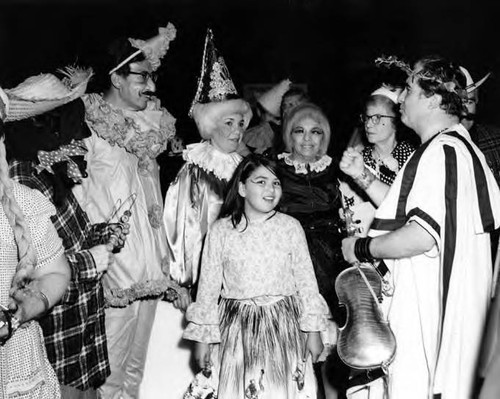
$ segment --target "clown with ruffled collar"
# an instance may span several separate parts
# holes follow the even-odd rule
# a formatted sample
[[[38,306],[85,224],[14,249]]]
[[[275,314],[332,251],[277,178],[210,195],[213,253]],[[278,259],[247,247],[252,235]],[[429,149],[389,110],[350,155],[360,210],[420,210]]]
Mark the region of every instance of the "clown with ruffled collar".
[[[117,221],[126,214],[131,229],[125,246],[101,278],[108,307],[106,311],[106,328],[111,374],[100,389],[100,397],[138,397],[145,364],[145,358],[158,299],[168,287],[168,273],[166,237],[162,221],[163,202],[160,186],[159,166],[155,158],[165,150],[170,139],[175,137],[175,120],[155,97],[157,70],[163,57],[176,34],[174,26],[170,23],[164,28],[160,28],[157,35],[148,40],[126,39],[117,40],[110,46],[108,72],[109,84],[103,94],[88,94],[83,98],[86,110],[86,122],[93,134],[84,141],[88,150],[86,156],[88,177],[75,190],[75,194],[92,222]],[[139,327],[141,334],[135,334]]]
[[[241,160],[241,156],[236,152],[252,114],[249,104],[238,96],[235,86],[231,79],[223,58],[218,53],[214,45],[212,32],[209,30],[206,38],[201,75],[199,79],[197,92],[190,111],[203,141],[187,147],[183,154],[185,164],[168,190],[165,201],[164,222],[167,233],[170,270],[171,277],[186,288],[196,284],[203,239],[209,227],[217,217],[222,203],[224,190],[234,171]]]
[[[153,162],[159,154],[166,150],[168,142],[175,137],[175,119],[165,108],[161,107],[159,98],[151,97],[144,110],[132,111],[115,107],[98,94],[89,94],[84,97],[86,108],[86,121],[95,133],[112,145],[118,145],[137,157],[139,172],[144,175],[150,173],[153,167]]]
[[[215,49],[211,30],[206,38],[201,75],[198,82],[198,89],[190,111],[203,141],[190,145],[182,152],[185,163],[168,189],[165,199],[165,206],[163,214],[163,225],[166,231],[169,269],[169,277],[183,287],[181,294],[174,304],[176,314],[171,308],[170,304],[163,302],[158,305],[152,336],[158,336],[157,342],[151,343],[147,363],[152,366],[146,368],[141,398],[152,399],[164,392],[165,387],[164,376],[169,375],[168,388],[170,392],[179,392],[187,389],[189,382],[185,377],[194,378],[189,363],[192,353],[181,354],[181,348],[186,348],[189,344],[182,340],[184,313],[177,309],[185,309],[191,301],[198,275],[204,237],[217,217],[222,204],[225,187],[242,158],[236,151],[251,117],[250,105],[239,97],[223,59]],[[170,348],[162,353],[157,349],[161,348]],[[173,357],[177,361],[171,366]]]

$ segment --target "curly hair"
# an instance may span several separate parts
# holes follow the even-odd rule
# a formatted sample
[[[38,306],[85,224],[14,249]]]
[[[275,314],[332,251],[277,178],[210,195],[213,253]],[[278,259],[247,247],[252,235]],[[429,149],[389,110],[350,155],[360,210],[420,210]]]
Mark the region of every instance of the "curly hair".
[[[417,63],[412,75],[417,82],[426,97],[430,97],[435,94],[441,95],[442,100],[440,106],[447,114],[454,115],[461,118],[467,113],[464,101],[467,97],[466,89],[466,80],[458,65],[443,58],[433,56],[420,59]]]

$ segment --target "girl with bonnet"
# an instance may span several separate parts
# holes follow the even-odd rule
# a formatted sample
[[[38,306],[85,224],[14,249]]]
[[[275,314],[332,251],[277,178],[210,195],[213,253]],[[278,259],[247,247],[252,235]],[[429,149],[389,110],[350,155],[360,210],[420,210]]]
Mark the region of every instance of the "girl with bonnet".
[[[166,194],[163,220],[167,235],[169,269],[171,278],[182,287],[179,296],[174,302],[175,307],[184,311],[190,303],[197,283],[203,240],[211,225],[218,216],[226,187],[242,158],[236,151],[250,120],[252,113],[248,103],[239,98],[224,61],[214,46],[212,31],[208,30],[205,43],[202,68],[196,95],[190,111],[203,140],[199,143],[188,145],[183,154],[185,162]],[[184,314],[177,309],[175,314],[160,302],[157,312],[155,325],[153,329],[143,385],[154,398],[163,385],[162,380],[165,376],[161,365],[172,361],[172,351],[176,350],[176,381],[182,384],[180,388],[172,387],[172,395],[180,393],[177,389],[186,388],[193,375],[189,367],[190,351],[186,349],[187,342],[183,342],[183,348],[173,349],[178,346],[181,339]],[[160,354],[158,348],[170,348]],[[167,326],[166,319],[171,319]],[[175,379],[170,375],[170,381]]]

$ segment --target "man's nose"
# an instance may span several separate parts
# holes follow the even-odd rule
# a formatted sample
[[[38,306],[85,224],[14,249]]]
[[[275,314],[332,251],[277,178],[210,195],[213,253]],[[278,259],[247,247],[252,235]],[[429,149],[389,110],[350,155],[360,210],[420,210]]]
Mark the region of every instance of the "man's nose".
[[[405,89],[399,94],[398,99],[398,103],[403,103],[405,99],[407,90]]]
[[[152,78],[148,78],[146,86],[146,88],[148,91],[155,92],[156,90],[156,85]]]

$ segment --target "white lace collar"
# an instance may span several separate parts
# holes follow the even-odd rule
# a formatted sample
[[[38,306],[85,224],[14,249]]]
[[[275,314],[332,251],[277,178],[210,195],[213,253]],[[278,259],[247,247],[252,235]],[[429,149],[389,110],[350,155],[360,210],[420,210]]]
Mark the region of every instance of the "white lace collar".
[[[278,155],[278,159],[283,159],[287,165],[294,166],[296,174],[306,174],[310,172],[308,171],[315,172],[320,172],[326,169],[330,165],[332,161],[331,157],[327,155],[323,155],[320,159],[316,161],[311,163],[301,162],[292,159],[292,154],[288,153],[283,153]],[[309,171],[307,167],[307,166],[309,166]]]
[[[185,161],[192,163],[200,167],[206,171],[211,172],[218,178],[221,179],[230,180],[236,168],[243,158],[236,152],[228,154],[219,150],[208,141],[204,141],[202,142],[188,145],[182,154]]]

